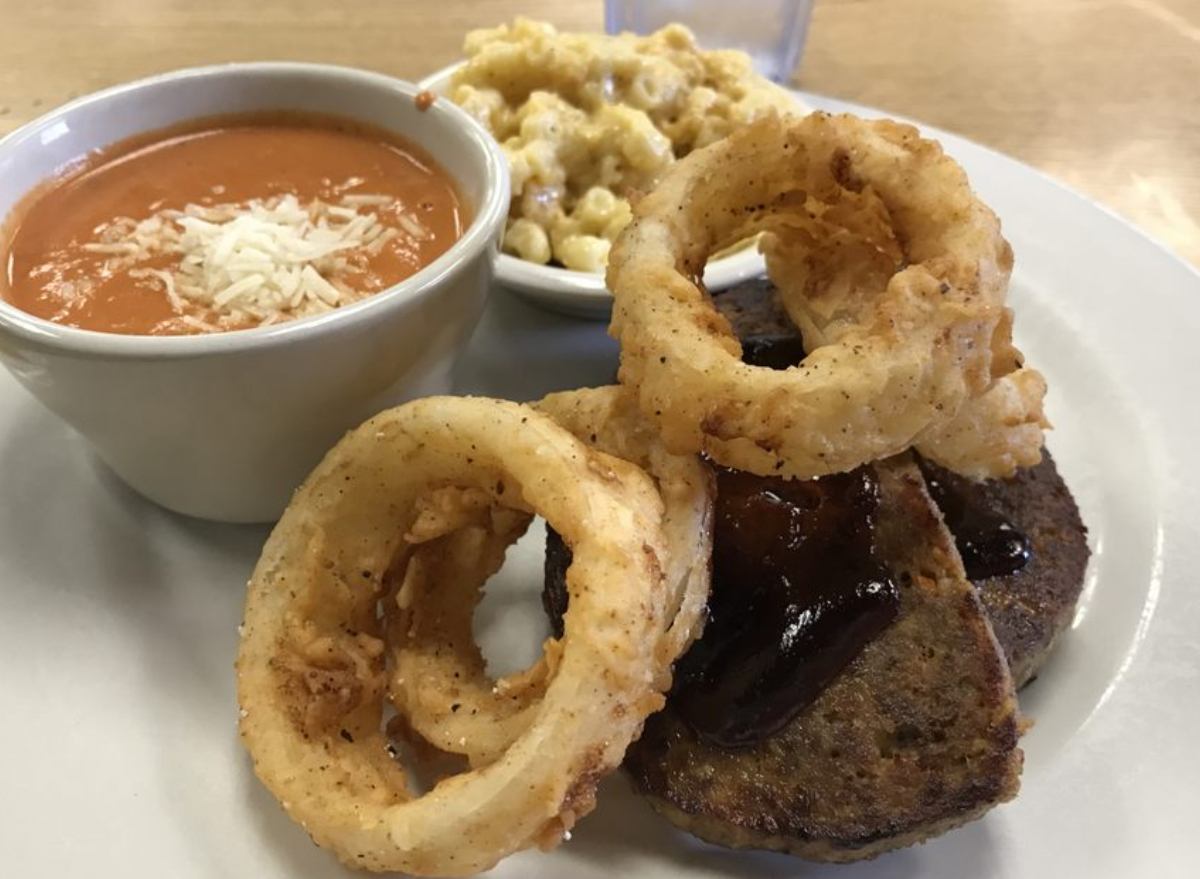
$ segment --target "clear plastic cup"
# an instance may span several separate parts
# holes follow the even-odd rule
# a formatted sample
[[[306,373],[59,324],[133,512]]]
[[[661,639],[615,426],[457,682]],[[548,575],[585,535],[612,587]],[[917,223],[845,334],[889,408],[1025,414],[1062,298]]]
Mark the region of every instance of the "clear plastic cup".
[[[750,55],[758,72],[774,81],[787,82],[794,75],[802,53],[814,0],[605,0],[606,28],[609,33],[631,31],[641,34],[649,33],[673,22],[684,24],[692,30],[703,48],[737,48]]]

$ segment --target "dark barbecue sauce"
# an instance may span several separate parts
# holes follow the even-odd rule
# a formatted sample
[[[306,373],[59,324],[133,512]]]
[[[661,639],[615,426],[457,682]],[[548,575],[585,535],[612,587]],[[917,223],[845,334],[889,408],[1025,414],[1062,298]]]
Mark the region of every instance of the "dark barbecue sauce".
[[[857,654],[899,614],[899,592],[875,551],[874,530],[879,498],[874,468],[869,467],[810,481],[767,479],[731,470],[718,470],[713,562],[713,581],[706,632],[679,663],[672,699],[676,709],[705,740],[722,747],[746,746],[774,734],[811,703]]]
[[[875,470],[871,467],[810,481],[784,481],[718,468],[712,583],[705,634],[678,663],[669,703],[706,741],[722,747],[749,746],[777,732],[820,695],[850,661],[899,615],[901,595],[876,553],[874,531],[879,499]],[[557,636],[561,636],[568,599],[564,576],[572,555],[559,535],[548,528],[543,602]],[[799,334],[748,334],[742,339],[744,363],[783,370],[800,362],[805,354]]]
[[[750,365],[780,370],[795,366],[803,360],[805,353],[801,339],[798,335],[755,335],[741,340],[743,348],[742,361]]]
[[[705,740],[722,747],[747,746],[774,734],[814,700],[854,657],[899,614],[899,592],[875,552],[874,527],[879,501],[877,478],[872,467],[809,481],[764,478],[718,468],[712,588],[705,634],[679,662],[670,704]],[[567,600],[564,577],[571,553],[556,534],[548,532],[544,602],[559,634]]]
[[[705,633],[678,663],[671,703],[703,739],[722,747],[748,746],[777,732],[813,701],[861,651],[900,614],[900,592],[877,556],[874,534],[880,496],[875,469],[871,466],[810,481],[771,479],[718,467],[712,585]],[[801,362],[806,355],[799,333],[750,333],[742,338],[744,363],[783,370]]]
[[[973,581],[1012,575],[1024,568],[1031,556],[1031,545],[1027,536],[1012,523],[987,503],[986,493],[968,480],[919,458],[920,466],[931,496],[942,512],[947,527],[954,537],[968,579]]]
[[[565,577],[572,560],[572,553],[561,536],[547,524],[546,547],[544,570],[544,584],[542,596],[543,607],[551,623],[552,630],[556,638],[561,638],[564,633],[564,618],[569,600]]]

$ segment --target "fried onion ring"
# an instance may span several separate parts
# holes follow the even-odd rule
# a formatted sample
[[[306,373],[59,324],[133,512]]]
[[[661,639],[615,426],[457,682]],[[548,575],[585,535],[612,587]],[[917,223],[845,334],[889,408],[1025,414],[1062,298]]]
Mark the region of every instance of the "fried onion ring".
[[[528,670],[493,681],[486,675],[486,661],[472,633],[473,611],[481,598],[484,584],[503,564],[505,551],[527,527],[529,517],[510,512],[506,519],[492,516],[480,521],[462,511],[439,522],[440,533],[419,536],[394,602],[384,605],[389,647],[393,660],[388,696],[405,723],[405,729],[442,752],[466,755],[475,768],[493,763],[530,724],[554,667],[560,646],[558,640],[547,640],[541,657]]]
[[[259,777],[314,840],[354,867],[442,876],[466,875],[489,868],[508,854],[534,844],[550,848],[593,805],[596,782],[617,765],[648,714],[662,705],[661,644],[669,601],[662,574],[666,553],[660,497],[651,480],[635,466],[590,449],[546,416],[520,404],[468,398],[429,398],[383,413],[344,437],[300,488],[269,539],[249,585],[237,667],[242,735]],[[494,506],[542,515],[571,542],[576,554],[567,578],[572,606],[558,658],[535,716],[505,752],[490,766],[446,778],[423,796],[414,796],[381,728],[387,673],[379,606],[390,571],[403,573],[416,540],[461,522],[464,505],[482,522]],[[439,494],[448,491],[454,502],[439,509]]]
[[[661,429],[665,445],[674,452],[703,452],[721,464],[761,475],[811,478],[886,457],[928,438],[927,452],[948,466],[977,475],[1006,475],[1016,462],[1037,461],[1041,446],[1041,383],[1032,377],[1010,382],[999,400],[972,406],[1010,372],[994,352],[1012,350],[1004,301],[1013,257],[994,214],[975,197],[961,168],[908,125],[815,113],[802,119],[765,118],[680,161],[635,208],[635,219],[612,248],[607,279],[615,300],[610,332],[622,343],[620,381],[636,390],[641,408]],[[740,345],[698,281],[709,255],[726,244],[763,231],[768,267],[803,335],[808,356],[794,368],[775,370],[742,364]],[[977,428],[1004,417],[1003,449],[980,441]],[[963,426],[951,427],[962,409],[971,408]]]
[[[458,500],[459,515],[440,518],[437,540],[416,549],[393,613],[394,634],[388,639],[396,658],[389,695],[411,730],[442,751],[466,756],[473,767],[490,764],[503,752],[530,721],[548,675],[553,673],[559,642],[548,640],[542,658],[530,669],[495,680],[487,676],[484,658],[472,638],[472,618],[486,580],[499,568],[512,537],[508,523],[474,522],[463,498]],[[667,545],[668,628],[659,644],[659,665],[665,676],[655,687],[666,691],[673,662],[689,647],[702,628],[710,575],[713,487],[712,473],[697,457],[668,454],[628,393],[615,386],[556,393],[533,405],[590,446],[642,467],[655,481],[664,502],[663,529]],[[453,592],[436,588],[443,581],[463,584]],[[524,521],[512,525],[524,529]]]

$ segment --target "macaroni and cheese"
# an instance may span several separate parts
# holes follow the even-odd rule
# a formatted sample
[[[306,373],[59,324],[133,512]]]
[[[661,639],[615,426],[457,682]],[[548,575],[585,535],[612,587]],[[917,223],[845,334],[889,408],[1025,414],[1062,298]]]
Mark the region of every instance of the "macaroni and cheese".
[[[795,113],[800,109],[792,94],[754,73],[749,57],[739,51],[700,51],[689,29],[674,24],[648,36],[561,33],[550,25],[519,18],[514,24],[471,32],[465,42],[466,63],[454,73],[449,96],[483,123],[503,145],[511,167],[513,200],[503,250],[531,262],[590,272],[604,271],[611,242],[630,220],[629,194],[650,189],[672,161],[729,134],[733,129],[771,112]]]

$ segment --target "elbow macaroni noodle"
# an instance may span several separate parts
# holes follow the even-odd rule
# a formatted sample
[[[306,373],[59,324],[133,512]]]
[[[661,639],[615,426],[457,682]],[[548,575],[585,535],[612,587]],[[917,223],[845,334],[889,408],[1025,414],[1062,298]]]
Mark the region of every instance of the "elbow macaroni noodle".
[[[470,32],[464,45],[467,61],[452,77],[450,97],[484,124],[501,143],[511,166],[513,199],[503,245],[504,251],[537,264],[556,264],[579,271],[603,272],[612,241],[631,219],[629,196],[649,190],[674,160],[724,137],[738,127],[770,113],[803,112],[792,94],[754,73],[748,56],[735,50],[701,51],[687,28],[673,24],[649,36],[560,33],[550,25],[519,18],[513,25]]]

